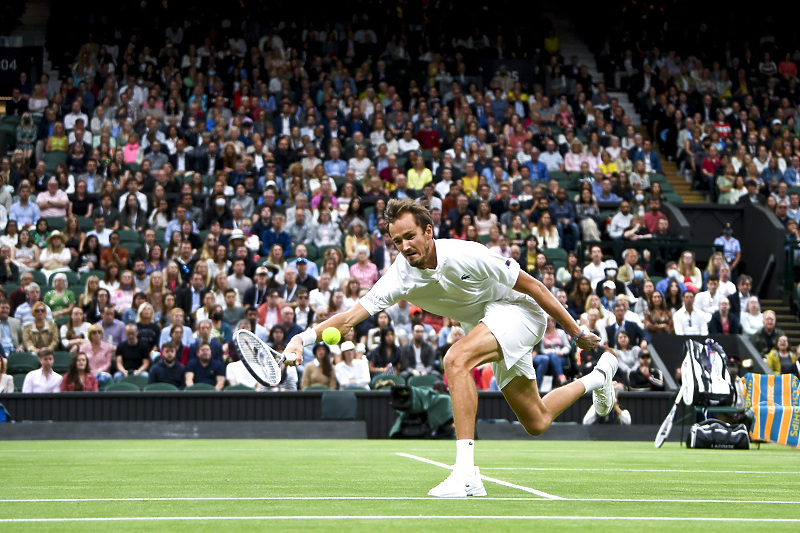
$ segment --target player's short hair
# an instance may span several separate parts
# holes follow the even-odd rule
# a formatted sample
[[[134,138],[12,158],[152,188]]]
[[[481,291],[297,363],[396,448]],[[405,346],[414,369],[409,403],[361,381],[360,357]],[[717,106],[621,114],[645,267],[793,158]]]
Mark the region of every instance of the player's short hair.
[[[414,218],[415,224],[424,230],[433,224],[430,212],[426,207],[409,198],[402,199],[393,199],[389,201],[385,211],[385,215],[388,224],[392,224],[398,220],[401,216],[407,213],[411,213]]]

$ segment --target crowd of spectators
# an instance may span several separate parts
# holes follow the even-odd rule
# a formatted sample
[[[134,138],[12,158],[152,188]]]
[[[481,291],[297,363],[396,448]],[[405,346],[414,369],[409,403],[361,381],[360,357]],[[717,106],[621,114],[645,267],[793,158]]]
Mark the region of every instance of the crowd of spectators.
[[[221,390],[226,384],[256,385],[236,360],[230,337],[237,328],[248,328],[279,351],[293,335],[351,306],[378,280],[397,256],[382,215],[387,200],[414,197],[432,211],[435,237],[478,241],[519,263],[548,287],[571,313],[620,351],[620,382],[643,389],[664,386],[652,375],[643,380],[641,357],[652,334],[736,333],[740,328],[758,329],[769,351],[778,340],[770,327],[758,328],[758,301],[749,294],[750,278],[737,269],[741,256],[727,233],[703,275],[691,250],[672,252],[626,250],[622,257],[608,257],[600,246],[589,248],[590,262],[578,265],[580,241],[671,239],[662,181],[663,159],[678,162],[689,178],[718,202],[761,202],[789,226],[800,212],[793,186],[800,185],[795,59],[768,39],[718,56],[683,55],[645,38],[634,40],[629,32],[599,53],[606,77],[597,84],[575,57],[562,57],[558,35],[474,25],[444,29],[431,24],[433,9],[399,3],[386,24],[375,11],[350,17],[261,25],[248,18],[224,17],[205,32],[194,18],[155,6],[154,24],[140,31],[88,35],[60,81],[20,79],[5,112],[19,117],[15,151],[0,162],[0,281],[20,286],[4,295],[0,315],[4,353],[27,351],[40,354],[43,369],[54,350],[74,353],[68,387],[87,390],[136,373],[183,387],[203,382]],[[338,347],[315,346],[297,372],[285,371],[282,390],[314,385],[365,386],[370,377],[391,371],[405,376],[440,373],[439,357],[465,332],[457,325],[402,302],[353,329]],[[589,370],[599,354],[581,353],[553,326],[535,351],[536,371],[552,376],[554,387]],[[627,90],[646,122],[641,131],[607,88]],[[526,61],[530,83],[502,62]],[[493,387],[486,368],[475,371],[479,387]],[[495,69],[484,80],[479,68],[484,60]],[[64,219],[63,231],[49,228],[53,220]]]

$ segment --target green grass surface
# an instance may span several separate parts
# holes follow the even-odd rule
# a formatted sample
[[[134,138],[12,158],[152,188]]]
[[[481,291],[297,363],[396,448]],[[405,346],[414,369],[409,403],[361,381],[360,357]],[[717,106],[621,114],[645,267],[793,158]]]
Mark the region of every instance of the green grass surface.
[[[483,475],[564,498],[554,501],[519,489],[485,481],[488,497],[463,500],[427,499],[426,493],[449,473],[443,468],[402,456],[398,452],[448,464],[454,460],[454,442],[376,441],[143,440],[139,441],[60,441],[2,442],[0,531],[256,531],[477,531],[486,532],[534,530],[653,531],[800,531],[800,451],[770,445],[748,451],[685,450],[673,442],[656,451],[651,443],[519,441],[478,441],[475,456]],[[48,521],[44,519],[91,519],[95,521]],[[722,521],[713,519],[736,518],[740,521]]]

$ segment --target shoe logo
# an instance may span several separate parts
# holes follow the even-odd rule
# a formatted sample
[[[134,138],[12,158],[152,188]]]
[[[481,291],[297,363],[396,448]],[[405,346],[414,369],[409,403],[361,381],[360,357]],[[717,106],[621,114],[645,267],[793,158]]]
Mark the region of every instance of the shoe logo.
[[[461,276],[461,280],[464,281],[470,278],[471,276],[468,274],[464,274]]]

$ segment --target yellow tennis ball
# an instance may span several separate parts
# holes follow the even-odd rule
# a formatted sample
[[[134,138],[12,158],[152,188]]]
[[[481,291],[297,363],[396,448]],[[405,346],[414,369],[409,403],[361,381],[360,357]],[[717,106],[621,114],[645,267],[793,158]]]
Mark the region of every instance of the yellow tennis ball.
[[[329,345],[333,345],[338,344],[341,338],[340,331],[336,328],[332,327],[328,327],[323,331],[322,335],[322,339],[325,343]]]

